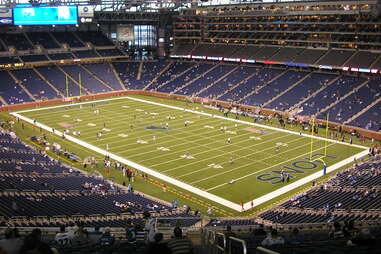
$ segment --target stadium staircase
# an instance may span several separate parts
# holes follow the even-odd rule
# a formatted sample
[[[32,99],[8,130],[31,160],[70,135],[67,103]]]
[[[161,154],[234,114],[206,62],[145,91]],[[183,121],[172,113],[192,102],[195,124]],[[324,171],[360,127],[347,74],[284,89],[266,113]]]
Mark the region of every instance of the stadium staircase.
[[[243,101],[250,96],[256,93],[265,87],[270,83],[274,81],[283,75],[289,70],[287,69],[285,70],[276,76],[272,79],[266,82],[261,86],[250,92],[241,98],[238,102],[242,102]]]
[[[217,64],[216,64],[205,72],[199,75],[195,78],[189,81],[183,85],[175,89],[174,92],[175,94],[178,91],[183,89],[190,85],[199,79],[203,77],[210,72],[219,66],[220,66],[220,63],[219,63]]]
[[[172,66],[173,62],[171,61],[160,71],[162,72],[159,72],[157,76],[148,83],[143,89],[143,90],[147,90],[151,85],[155,83],[160,76],[164,74],[162,73],[164,73]]]
[[[0,43],[2,47],[8,51],[9,51],[9,48],[8,47],[0,37]]]
[[[19,62],[24,63],[24,62],[20,56],[14,56],[14,58],[16,58]]]
[[[16,78],[14,74],[11,71],[7,70],[7,73],[10,75],[17,85],[19,85],[24,91],[33,101],[37,101],[37,100],[29,90],[23,85],[22,86],[22,82]]]
[[[80,37],[79,35],[78,37],[78,34],[74,32],[71,32],[78,41],[80,42],[84,45],[86,45],[86,44]]]
[[[246,83],[249,80],[255,76],[258,75],[258,74],[261,69],[259,68],[258,67],[257,71],[254,72],[244,79],[239,82],[235,85],[224,91],[220,94],[216,96],[217,101],[220,97],[221,97],[228,93],[242,84]]]
[[[358,53],[358,51],[354,52],[342,65],[343,66],[347,66],[347,62],[348,64]]]
[[[91,94],[91,93],[83,84],[81,85],[69,74],[61,67],[57,65],[55,66],[62,72],[75,84],[79,87],[83,87],[82,88],[87,94]]]
[[[98,57],[102,58],[102,55],[96,50],[94,45],[92,44],[91,43],[93,50],[94,48],[94,51]]]
[[[97,80],[103,85],[108,88],[112,91],[113,91],[115,90],[104,81],[100,78],[94,73],[92,72],[84,66],[82,65],[78,65],[93,77],[93,78]]]
[[[374,106],[378,104],[380,101],[381,103],[381,97],[377,99],[371,103],[371,104],[364,108],[360,111],[351,117],[347,120],[343,122],[343,124],[347,124],[354,120],[366,112]]]
[[[36,68],[33,68],[34,72],[37,73],[38,76],[49,86],[55,91],[57,95],[59,95],[63,98],[65,97],[60,91],[45,78]]]
[[[4,105],[8,105],[8,104],[1,95],[0,98],[0,102]]]
[[[195,44],[194,46],[188,54],[191,55],[192,55],[193,52],[197,47],[199,45]]]
[[[315,64],[316,64],[327,55],[330,53],[330,50],[328,50],[318,58],[314,63]]]
[[[342,75],[340,75],[330,81],[325,85],[324,85],[309,96],[303,99],[296,104],[287,109],[287,111],[292,111],[300,107],[303,103],[307,101],[311,98],[315,96],[322,91],[332,84],[334,83],[342,77]]]
[[[373,67],[373,65],[380,61],[381,57],[381,53],[377,58],[376,56],[376,59],[371,63],[370,68],[371,70]]]
[[[54,42],[62,48],[62,44],[57,40],[51,32],[48,32],[49,36],[51,37]]]
[[[340,96],[339,99],[327,106],[318,112],[314,115],[312,116],[315,117],[325,112],[336,105],[340,102],[342,101],[352,94],[356,92],[361,88],[369,83],[368,79],[353,89],[349,92],[343,96]]]
[[[33,49],[35,45],[33,43],[30,39],[26,32],[21,33],[23,34],[26,39],[29,43],[31,46],[32,44]]]
[[[168,84],[175,80],[177,78],[187,73],[193,69],[194,68],[199,66],[199,64],[194,64],[196,65],[193,65],[182,72],[176,75],[172,75],[170,79],[167,81],[161,84],[156,87],[156,92],[159,88],[163,87]]]
[[[280,93],[269,100],[263,104],[263,107],[265,107],[272,102],[284,94],[298,85],[306,79],[310,77],[311,77],[311,76],[313,72],[310,73],[299,80]]]
[[[127,90],[124,84],[120,78],[120,77],[117,72],[112,63],[110,63],[112,62],[108,63],[112,71],[119,83],[122,89],[120,90]]]
[[[142,71],[143,73],[143,69],[144,65],[142,60],[139,65],[138,71],[136,79],[139,80],[141,79]]]
[[[199,91],[195,94],[196,97],[203,92],[207,90],[216,84],[224,79],[239,68],[241,67],[239,66],[234,67],[233,69],[226,73],[222,76],[216,80],[214,81],[210,84]]]

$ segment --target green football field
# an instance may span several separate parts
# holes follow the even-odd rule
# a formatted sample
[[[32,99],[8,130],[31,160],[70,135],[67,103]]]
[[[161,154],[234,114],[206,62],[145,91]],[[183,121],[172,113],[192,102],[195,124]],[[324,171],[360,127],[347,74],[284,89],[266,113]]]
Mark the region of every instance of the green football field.
[[[58,131],[70,130],[70,135],[80,140],[114,154],[179,181],[237,204],[248,202],[319,171],[323,171],[323,164],[319,161],[311,162],[309,158],[311,149],[311,138],[306,136],[272,127],[279,127],[274,123],[270,129],[260,125],[254,125],[250,122],[237,121],[232,117],[224,118],[219,114],[198,104],[176,104],[188,110],[166,106],[164,100],[161,105],[149,103],[159,99],[139,96],[128,97],[100,101],[19,112],[23,116],[53,128]],[[363,148],[328,141],[326,162],[329,167],[365,150]],[[325,140],[313,139],[312,151],[314,160],[324,155]],[[282,183],[280,175],[282,170],[290,174],[290,181]],[[72,134],[80,130],[80,136]],[[99,115],[94,111],[99,110]],[[211,111],[214,115],[208,115]]]

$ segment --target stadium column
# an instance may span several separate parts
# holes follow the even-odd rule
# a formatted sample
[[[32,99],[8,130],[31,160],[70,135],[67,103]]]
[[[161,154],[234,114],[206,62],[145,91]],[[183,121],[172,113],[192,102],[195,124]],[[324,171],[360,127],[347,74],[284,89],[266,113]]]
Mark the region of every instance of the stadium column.
[[[169,47],[171,42],[170,39],[172,35],[172,29],[173,19],[172,14],[162,10],[159,23],[157,29],[157,44],[158,48],[157,49],[158,57],[160,58],[164,58],[168,55],[169,51]]]
[[[158,31],[158,57],[160,58],[164,58],[166,57],[165,46],[165,32],[164,28],[159,28]]]

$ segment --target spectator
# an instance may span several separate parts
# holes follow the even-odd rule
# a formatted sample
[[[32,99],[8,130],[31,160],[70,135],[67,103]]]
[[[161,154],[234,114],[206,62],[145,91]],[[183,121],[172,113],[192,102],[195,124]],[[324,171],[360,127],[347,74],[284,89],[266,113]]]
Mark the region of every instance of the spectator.
[[[230,237],[236,237],[236,235],[234,232],[233,233],[230,225],[227,225],[226,232],[224,232],[224,233],[226,240],[226,245],[229,252],[230,250]]]
[[[171,253],[167,245],[167,243],[164,243],[162,242],[163,238],[163,234],[161,233],[156,233],[154,237],[154,242],[149,244],[144,252],[144,254],[149,254],[153,253],[158,254],[166,254]]]
[[[361,231],[358,235],[351,240],[352,244],[354,244],[360,246],[371,246],[376,244],[376,240],[374,236],[370,233],[369,229],[365,228],[361,230]],[[349,240],[348,242],[350,243]]]
[[[134,225],[133,224],[131,219],[129,219],[128,218],[126,227],[125,231],[126,229],[126,234],[127,242],[131,244],[135,243],[136,241],[136,229]]]
[[[284,244],[285,241],[284,240],[281,236],[278,236],[278,233],[276,229],[273,229],[269,235],[263,240],[261,244],[264,246],[269,246],[276,245],[280,244],[278,245]]]
[[[18,254],[21,248],[23,242],[22,241],[19,236],[18,230],[16,228],[14,229],[7,228],[5,232],[5,239],[0,240],[0,245],[7,254]]]
[[[182,235],[182,231],[181,228],[177,227],[174,230],[174,239],[168,242],[168,246],[171,251],[171,254],[188,254],[193,253],[193,245],[191,241],[187,239],[184,239]]]
[[[147,231],[148,236],[147,237],[147,242],[155,242],[154,235],[155,237],[155,219],[153,218],[151,218],[151,214],[147,211],[146,210],[143,214],[143,216],[146,221],[145,225],[144,230]]]
[[[106,228],[105,229],[105,230],[103,234],[99,240],[99,244],[102,246],[113,246],[115,241],[115,240],[114,236],[111,235],[110,228],[108,227]]]
[[[66,229],[64,225],[61,225],[60,228],[60,232],[57,233],[55,237],[55,243],[61,246],[66,246],[71,244],[71,238],[70,240],[69,235],[66,231]]]
[[[45,243],[41,240],[41,235],[42,233],[40,229],[35,229],[26,237],[25,237],[24,241],[19,253],[22,254],[30,253],[49,254],[53,254],[53,252],[49,245]]]
[[[88,243],[89,241],[88,234],[86,230],[84,229],[83,225],[79,225],[78,228],[78,229],[75,233],[75,237],[73,238],[72,243],[76,245],[83,245]]]
[[[99,226],[96,226],[94,231],[93,232],[89,232],[88,235],[90,243],[94,244],[98,243],[103,234],[100,231],[100,230]]]
[[[76,236],[75,235],[78,229],[78,227],[76,224],[75,226],[73,222],[67,229],[67,231],[69,239],[73,240],[72,239]]]
[[[344,234],[341,227],[340,223],[336,221],[333,226],[334,226],[333,232],[332,230],[329,234],[330,238],[336,239],[340,239],[344,238]]]
[[[302,236],[299,235],[299,230],[296,228],[295,227],[292,231],[291,235],[289,239],[289,243],[293,245],[297,245],[302,244],[304,240]]]
[[[263,236],[267,235],[267,233],[264,229],[264,225],[262,224],[260,224],[258,229],[257,227],[253,232],[254,235],[257,236]]]

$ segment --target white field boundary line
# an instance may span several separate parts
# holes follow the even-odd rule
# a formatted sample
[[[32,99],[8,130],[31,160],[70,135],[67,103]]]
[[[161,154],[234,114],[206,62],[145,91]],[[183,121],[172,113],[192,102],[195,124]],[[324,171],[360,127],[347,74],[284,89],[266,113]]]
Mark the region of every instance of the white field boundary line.
[[[273,154],[270,156],[260,160],[255,160],[249,159],[251,162],[235,168],[231,170],[221,173],[205,178],[191,182],[191,184],[202,181],[207,180],[214,177],[215,176],[228,173],[229,172],[233,171],[240,168],[246,167],[249,165],[257,163],[261,163],[267,166],[271,166],[268,164],[263,162],[265,160],[270,158],[275,157],[283,153],[276,153],[278,154]],[[214,156],[203,159],[195,161],[191,163],[186,164],[175,167],[173,167],[161,172],[167,172],[175,170],[180,168],[187,167],[190,165],[200,163],[198,162],[206,161],[223,156],[225,156],[230,153],[224,153]],[[274,149],[273,147],[269,147],[247,155],[236,157],[235,160],[252,156],[263,151]],[[209,169],[209,167],[205,167],[200,169],[199,169],[186,174],[187,175],[189,175],[200,171],[203,170]],[[299,141],[303,138],[297,138],[299,139],[294,139],[290,142],[288,143],[292,143],[298,141]],[[296,148],[289,150],[285,152],[291,151],[297,149],[301,148],[300,147],[296,147]],[[153,166],[159,165],[164,163],[154,164]],[[235,151],[234,152],[245,149],[243,148]],[[270,155],[270,153],[269,153],[265,153],[263,154]],[[208,151],[212,151],[216,149],[212,149]],[[261,142],[264,143],[268,143],[266,142]],[[281,136],[284,137],[286,136]],[[279,138],[274,138],[277,139]]]
[[[184,111],[202,115],[221,119],[249,125],[255,126],[260,128],[271,129],[269,130],[284,132],[306,137],[312,138],[320,140],[327,141],[332,143],[336,143],[349,146],[356,147],[362,149],[368,149],[368,147],[363,146],[355,144],[351,144],[335,140],[331,140],[326,138],[314,136],[308,134],[300,133],[294,131],[283,129],[281,129],[269,126],[259,124],[241,120],[228,118],[226,117],[221,116],[203,112],[187,109],[175,106],[154,102],[136,98],[131,98],[133,97],[126,96],[125,98],[132,100],[155,105]]]
[[[90,102],[86,102],[73,104],[68,104],[56,106],[49,107],[35,108],[38,112],[38,110],[50,109],[66,107],[72,107],[78,105],[88,104],[97,103],[94,101]],[[85,109],[89,109],[89,111],[93,111],[94,109],[98,109],[101,107],[109,105],[110,104],[100,104],[95,106],[97,107],[95,108],[90,107],[86,108],[82,108],[78,107],[79,108],[73,108],[70,110],[81,111]],[[39,119],[42,119],[46,117],[50,117],[51,111],[48,112],[39,114]],[[126,104],[127,102],[121,102],[117,102],[111,105],[115,105]],[[54,111],[57,113],[62,113],[66,111],[64,111]],[[128,102],[128,103],[131,103],[131,105],[136,105],[132,102]],[[27,111],[34,111],[34,109],[30,109],[32,110],[24,110]],[[23,111],[19,111],[18,113],[25,112]],[[130,106],[129,104],[127,105],[122,105],[125,106]]]
[[[274,198],[284,194],[307,183],[319,178],[323,176],[322,170],[321,170],[294,182],[278,189],[272,192],[266,194],[258,198],[253,200],[254,206],[254,207],[262,204]],[[364,151],[358,153],[335,164],[331,166],[327,167],[327,173],[333,172],[334,171],[354,161],[355,158],[359,158],[367,155],[368,154],[368,150],[364,150]],[[251,201],[250,201],[244,204],[244,210],[252,209],[251,208]]]
[[[215,195],[202,190],[168,176],[164,175],[153,170],[131,161],[111,153],[85,142],[73,137],[69,135],[65,135],[66,139],[81,146],[105,156],[108,155],[111,159],[115,160],[144,172],[164,181],[171,183],[182,188],[199,195],[210,200],[225,206],[237,211],[241,211],[241,206],[232,202]],[[38,122],[34,123],[34,120],[30,119],[15,112],[12,112],[11,115],[31,124],[53,133],[52,128],[43,124]],[[54,133],[59,136],[62,136],[62,132],[55,130]]]
[[[225,199],[192,186],[162,174],[143,166],[108,152],[104,150],[89,144],[71,136],[66,136],[66,139],[103,155],[108,155],[113,159],[142,171],[146,173],[154,176],[162,180],[166,181],[218,203],[237,211],[242,211],[241,206]],[[365,149],[361,152],[327,168],[327,172],[330,172],[353,161],[354,158],[358,158],[368,154],[368,148],[364,146],[347,143],[314,136],[307,134],[297,132],[258,124],[236,119],[232,119],[208,113],[196,111],[175,106],[174,106],[126,96],[124,97],[100,100],[96,102],[105,101],[110,101],[124,99],[128,99],[150,104],[184,111],[202,115],[254,126],[262,128],[294,134],[312,138],[345,145]],[[254,200],[254,207],[268,201],[293,189],[303,185],[321,176],[320,171],[270,193],[264,195],[259,198]],[[33,109],[15,112],[10,113],[10,114],[38,127],[40,127],[52,133],[52,128],[37,122],[34,124],[33,120],[18,114],[22,113],[49,109],[54,108],[67,107],[67,105],[52,106],[54,107]],[[250,208],[251,208],[251,201],[244,204],[244,210]],[[93,103],[95,102],[84,102],[75,104],[73,105],[79,105]],[[62,136],[61,132],[55,130],[55,134]]]

